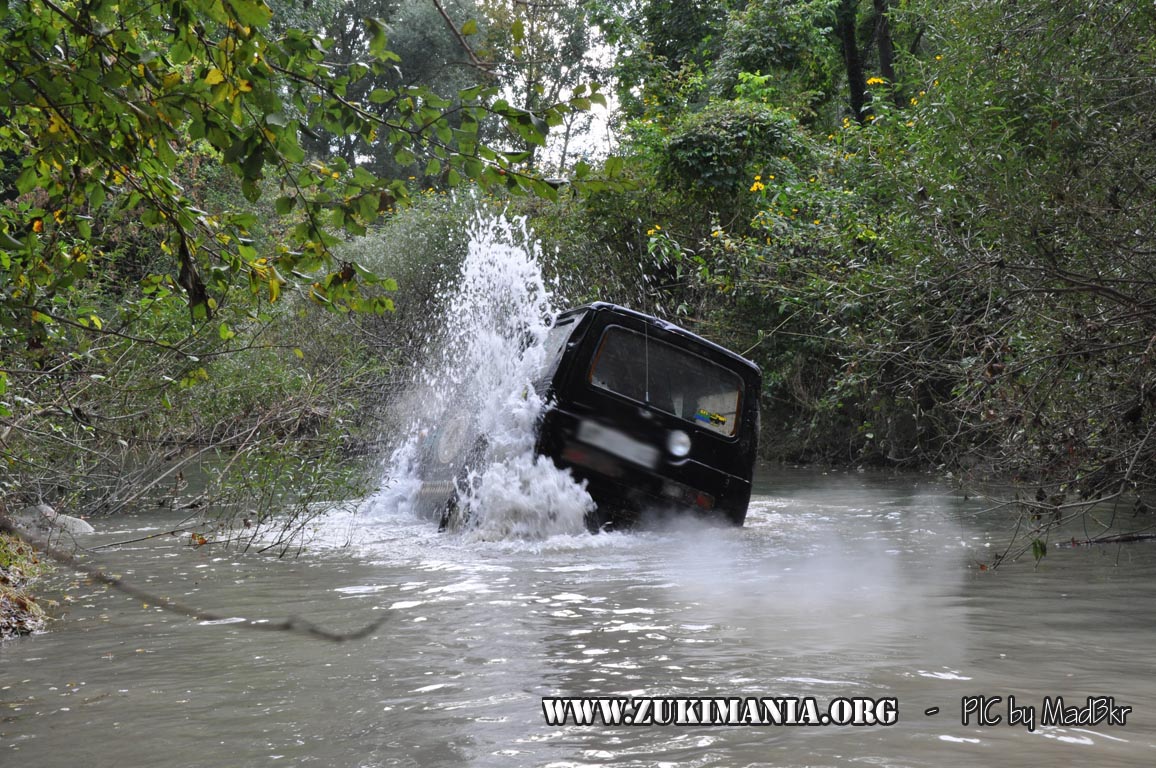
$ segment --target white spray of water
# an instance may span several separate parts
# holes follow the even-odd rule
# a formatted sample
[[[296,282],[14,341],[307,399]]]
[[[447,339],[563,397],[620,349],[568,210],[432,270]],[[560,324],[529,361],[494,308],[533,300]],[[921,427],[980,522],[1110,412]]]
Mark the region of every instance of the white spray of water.
[[[585,531],[584,517],[595,506],[585,488],[548,459],[534,454],[535,424],[544,404],[532,384],[544,361],[543,343],[555,313],[541,269],[539,247],[527,231],[525,222],[481,214],[470,224],[468,249],[458,275],[444,290],[443,314],[413,388],[402,401],[414,418],[405,438],[392,455],[385,472],[386,489],[373,505],[415,510],[422,487],[449,456],[467,456],[456,472],[457,510],[452,522],[467,536],[488,540],[542,538]]]

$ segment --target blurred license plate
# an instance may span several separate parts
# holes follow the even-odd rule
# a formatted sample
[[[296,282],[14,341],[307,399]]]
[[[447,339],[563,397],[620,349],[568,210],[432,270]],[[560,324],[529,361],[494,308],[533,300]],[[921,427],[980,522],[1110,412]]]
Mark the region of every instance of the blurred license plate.
[[[656,467],[660,456],[659,449],[629,436],[617,430],[592,421],[583,420],[579,425],[577,436],[578,440],[633,463],[650,468]]]

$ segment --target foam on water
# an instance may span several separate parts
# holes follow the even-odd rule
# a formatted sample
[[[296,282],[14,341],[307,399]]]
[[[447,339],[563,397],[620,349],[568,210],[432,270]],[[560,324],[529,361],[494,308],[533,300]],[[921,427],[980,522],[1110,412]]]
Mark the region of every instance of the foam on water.
[[[368,505],[372,514],[411,513],[418,507],[418,495],[431,467],[447,444],[469,452],[469,462],[456,479],[458,506],[451,524],[465,536],[481,540],[538,539],[558,535],[579,535],[585,531],[584,517],[595,506],[584,487],[546,458],[534,455],[535,423],[545,403],[532,384],[544,361],[544,341],[556,313],[541,268],[539,248],[522,222],[480,213],[469,226],[469,245],[458,274],[442,291],[442,314],[429,334],[426,359],[421,362],[410,391],[397,401],[412,418],[384,470],[383,489]]]

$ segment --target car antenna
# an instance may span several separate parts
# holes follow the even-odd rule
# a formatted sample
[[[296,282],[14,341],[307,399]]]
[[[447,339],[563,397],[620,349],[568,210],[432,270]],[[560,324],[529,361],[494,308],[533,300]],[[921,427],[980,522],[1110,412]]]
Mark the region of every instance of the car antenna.
[[[649,326],[649,322],[644,322],[644,348],[645,370],[644,403],[650,405],[649,394],[649,337],[648,332]]]

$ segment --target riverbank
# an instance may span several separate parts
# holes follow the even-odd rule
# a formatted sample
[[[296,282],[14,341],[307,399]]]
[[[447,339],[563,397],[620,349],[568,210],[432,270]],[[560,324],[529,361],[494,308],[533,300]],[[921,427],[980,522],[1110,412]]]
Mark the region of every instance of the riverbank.
[[[36,600],[27,590],[43,571],[43,567],[33,549],[23,542],[6,534],[0,534],[0,639],[32,633],[43,628],[47,619],[43,610]]]

